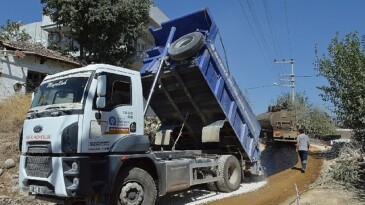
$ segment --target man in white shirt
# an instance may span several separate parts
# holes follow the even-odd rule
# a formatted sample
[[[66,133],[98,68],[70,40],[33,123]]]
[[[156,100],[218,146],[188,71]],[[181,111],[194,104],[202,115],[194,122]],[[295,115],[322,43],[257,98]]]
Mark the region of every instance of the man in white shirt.
[[[298,153],[301,161],[302,168],[301,172],[304,173],[306,173],[305,172],[307,161],[308,152],[310,144],[308,136],[304,134],[304,130],[303,129],[299,129],[299,134],[297,138],[297,142],[296,147]]]

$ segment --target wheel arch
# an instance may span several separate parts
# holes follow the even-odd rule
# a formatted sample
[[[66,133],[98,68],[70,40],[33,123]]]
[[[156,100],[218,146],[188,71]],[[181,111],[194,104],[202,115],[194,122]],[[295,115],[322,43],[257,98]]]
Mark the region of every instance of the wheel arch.
[[[110,194],[113,190],[115,183],[118,178],[122,176],[123,172],[129,171],[127,170],[134,167],[137,167],[144,170],[151,175],[151,176],[157,184],[158,180],[158,175],[157,171],[156,166],[152,159],[147,156],[143,156],[131,158],[128,158],[131,156],[117,156],[119,157],[114,157],[110,160],[109,164],[110,170],[109,182],[109,186],[106,186],[106,192]]]
[[[152,159],[147,157],[143,157],[141,158],[135,158],[127,159],[127,160],[123,162],[123,164],[118,173],[119,174],[131,167],[137,167],[142,169],[149,173],[154,180],[158,180],[158,176],[156,166]]]

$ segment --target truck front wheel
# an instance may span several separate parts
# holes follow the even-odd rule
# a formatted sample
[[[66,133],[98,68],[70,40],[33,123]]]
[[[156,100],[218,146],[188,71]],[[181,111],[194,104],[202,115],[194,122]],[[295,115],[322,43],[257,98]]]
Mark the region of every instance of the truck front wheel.
[[[155,183],[153,179],[148,172],[142,169],[138,168],[129,168],[122,173],[115,183],[113,191],[111,200],[113,205],[150,205],[155,204],[157,192]]]
[[[240,163],[236,157],[232,155],[222,155],[218,160],[218,166],[219,174],[224,177],[220,180],[216,182],[216,184],[219,190],[223,192],[229,192],[237,190],[239,188],[241,181],[241,175],[242,175]]]

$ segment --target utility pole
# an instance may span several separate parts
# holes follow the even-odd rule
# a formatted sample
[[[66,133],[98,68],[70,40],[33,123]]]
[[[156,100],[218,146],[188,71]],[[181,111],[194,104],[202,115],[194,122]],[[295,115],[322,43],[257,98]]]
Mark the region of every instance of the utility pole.
[[[288,76],[290,77],[289,84],[290,85],[284,85],[282,86],[291,87],[292,91],[292,102],[296,101],[295,100],[295,83],[294,66],[294,60],[292,59],[287,61],[286,60],[280,61],[274,60],[274,63],[279,64],[291,64],[291,73],[289,74],[285,74],[283,75]]]

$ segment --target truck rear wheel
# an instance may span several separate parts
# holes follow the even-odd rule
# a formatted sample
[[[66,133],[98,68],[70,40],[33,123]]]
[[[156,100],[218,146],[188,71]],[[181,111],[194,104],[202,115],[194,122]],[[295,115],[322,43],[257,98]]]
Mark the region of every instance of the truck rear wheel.
[[[202,33],[198,32],[192,32],[181,37],[175,41],[171,44],[168,50],[169,56],[170,54],[171,59],[176,60],[183,60],[193,56],[194,55],[199,52],[202,47],[203,47],[205,43],[205,39]]]
[[[211,183],[207,183],[207,187],[210,191],[214,191],[214,192],[218,191],[218,189],[215,182],[209,182]]]
[[[220,180],[216,182],[216,184],[219,190],[223,192],[230,192],[234,191],[238,189],[240,185],[242,176],[241,168],[240,164],[238,160],[235,156],[231,155],[222,155],[218,160],[218,166],[219,174],[224,177]]]
[[[114,205],[150,205],[155,204],[157,192],[155,183],[152,177],[145,170],[138,168],[132,168],[125,170],[117,180],[114,187],[112,195],[111,204]]]

